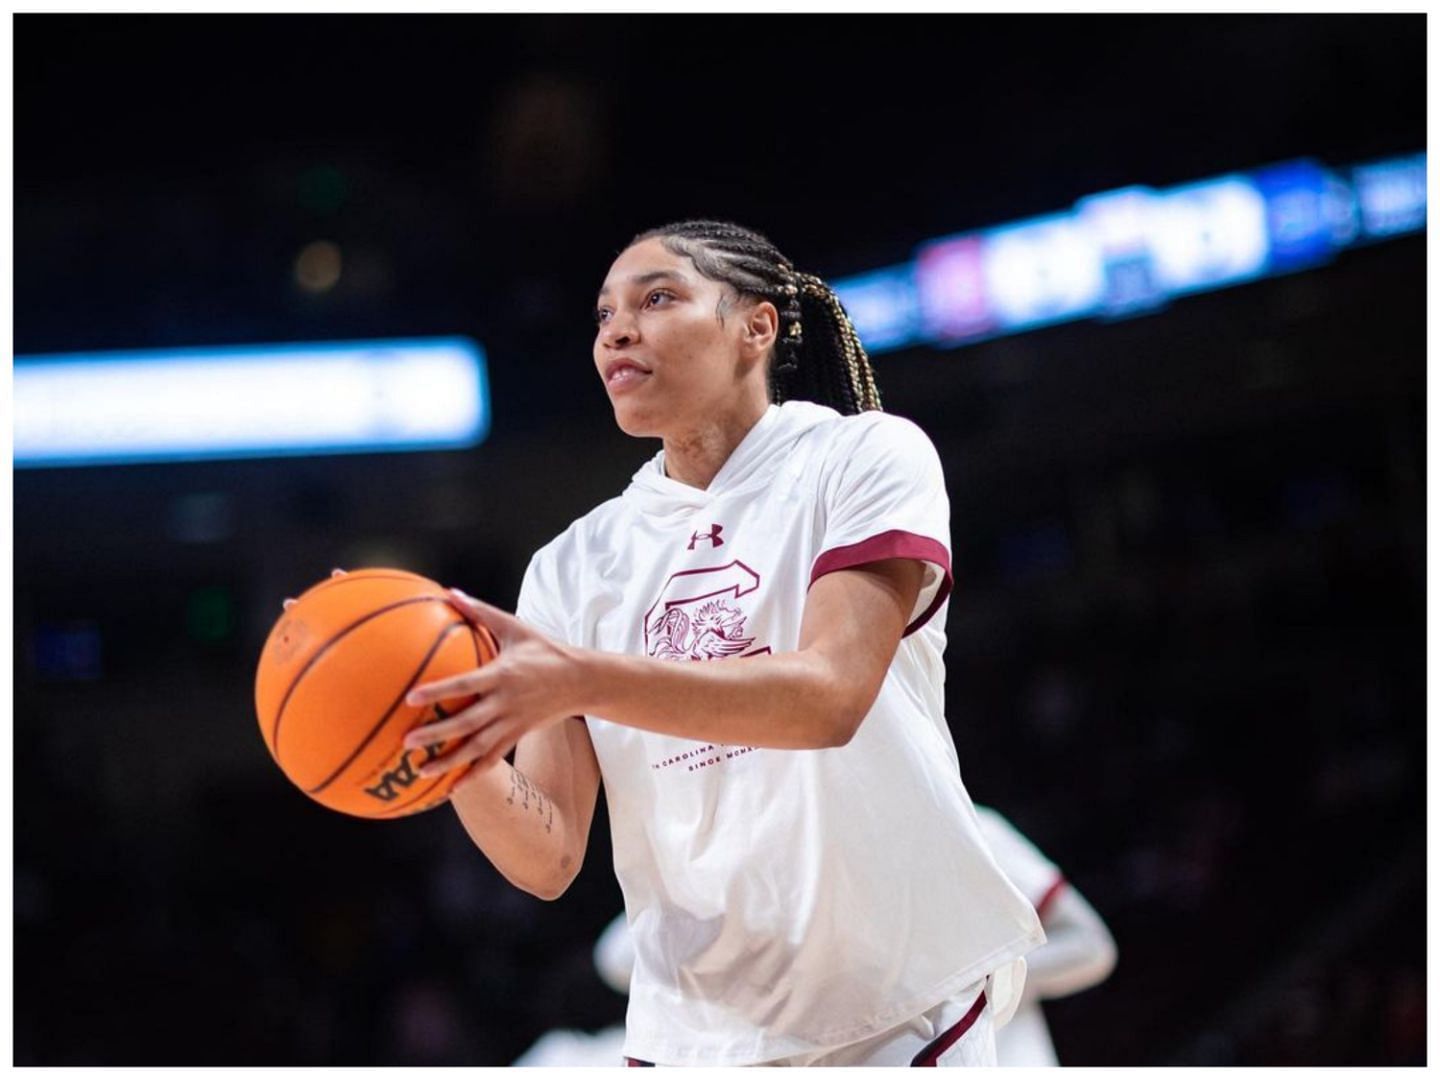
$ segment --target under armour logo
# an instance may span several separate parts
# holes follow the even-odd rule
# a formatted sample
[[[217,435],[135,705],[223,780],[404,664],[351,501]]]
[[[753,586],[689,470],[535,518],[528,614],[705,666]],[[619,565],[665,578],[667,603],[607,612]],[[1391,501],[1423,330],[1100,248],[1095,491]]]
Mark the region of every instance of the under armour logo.
[[[694,550],[695,544],[701,540],[711,540],[712,548],[722,546],[724,542],[721,538],[722,525],[713,523],[709,533],[693,533],[686,550]]]

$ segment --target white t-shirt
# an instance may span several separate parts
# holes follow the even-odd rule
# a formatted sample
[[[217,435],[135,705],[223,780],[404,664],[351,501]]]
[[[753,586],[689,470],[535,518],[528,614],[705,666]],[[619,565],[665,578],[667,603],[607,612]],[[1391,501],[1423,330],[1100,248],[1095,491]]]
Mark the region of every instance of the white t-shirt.
[[[840,748],[789,751],[699,743],[585,717],[606,790],[615,863],[636,948],[625,1054],[666,1065],[755,1063],[856,1041],[920,1013],[1044,941],[1034,910],[998,870],[981,838],[943,713],[944,618],[950,585],[949,510],[938,456],[923,431],[908,421],[874,411],[847,418],[813,403],[770,406],[704,491],[665,476],[662,452],[640,469],[622,496],[603,503],[534,555],[525,577],[516,613],[543,632],[577,646],[683,661],[746,657],[796,649],[808,587],[826,573],[885,558],[910,557],[927,563],[920,598],[875,703],[850,743]]]
[[[1066,884],[1062,871],[1004,816],[989,806],[975,806],[983,836],[1001,870],[1016,886],[1042,917],[1046,909]]]

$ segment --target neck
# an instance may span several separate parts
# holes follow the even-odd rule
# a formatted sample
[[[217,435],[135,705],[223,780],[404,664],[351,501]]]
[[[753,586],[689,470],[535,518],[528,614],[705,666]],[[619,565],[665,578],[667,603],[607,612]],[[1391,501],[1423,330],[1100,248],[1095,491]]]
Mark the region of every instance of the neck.
[[[709,420],[680,434],[663,437],[665,473],[671,478],[703,490],[707,488],[736,448],[764,414],[768,406],[768,400],[763,399],[735,413]]]

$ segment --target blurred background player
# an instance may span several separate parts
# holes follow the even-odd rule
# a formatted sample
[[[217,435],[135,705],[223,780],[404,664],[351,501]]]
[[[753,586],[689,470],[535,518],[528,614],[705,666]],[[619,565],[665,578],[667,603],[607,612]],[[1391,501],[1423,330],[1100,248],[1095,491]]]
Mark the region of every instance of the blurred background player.
[[[996,1031],[997,1063],[1002,1066],[1057,1066],[1059,1062],[1040,1002],[1070,995],[1098,985],[1112,973],[1118,956],[1113,938],[1100,916],[1053,862],[996,809],[976,805],[982,833],[1002,871],[1034,905],[1047,935],[1046,943],[1026,955],[1027,973],[1022,999],[1009,1022]],[[623,1024],[590,1032],[574,1029],[555,1029],[543,1035],[513,1063],[518,1066],[577,1066],[614,1064],[624,1039]],[[627,993],[635,955],[623,912],[609,923],[594,947],[594,967],[607,986],[622,994]]]
[[[585,1066],[612,1066],[623,1060],[624,1026],[622,1022],[592,1032],[571,1028],[555,1028],[540,1036],[512,1065],[526,1067]],[[625,913],[623,911],[612,919],[596,941],[593,952],[595,970],[606,985],[619,994],[628,995],[634,960],[634,951]]]
[[[999,1066],[1057,1066],[1059,1062],[1041,1007],[1041,1001],[1067,996],[1100,984],[1109,976],[1116,964],[1116,945],[1105,923],[1077,889],[1067,882],[1059,868],[997,810],[977,805],[981,831],[1001,869],[1035,907],[1048,938],[1045,944],[1027,955],[1027,978],[1020,1003],[1008,1024],[996,1031],[996,1049]]]

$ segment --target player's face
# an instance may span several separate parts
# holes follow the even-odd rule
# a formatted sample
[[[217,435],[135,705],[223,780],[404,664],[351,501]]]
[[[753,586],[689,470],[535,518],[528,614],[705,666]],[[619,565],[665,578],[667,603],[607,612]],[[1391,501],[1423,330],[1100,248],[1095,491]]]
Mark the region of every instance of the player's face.
[[[691,430],[740,401],[750,367],[741,360],[741,319],[725,316],[737,299],[729,286],[701,277],[688,257],[669,252],[657,238],[628,247],[613,263],[596,302],[597,332],[593,348],[594,359],[621,429],[630,435],[663,437]]]

